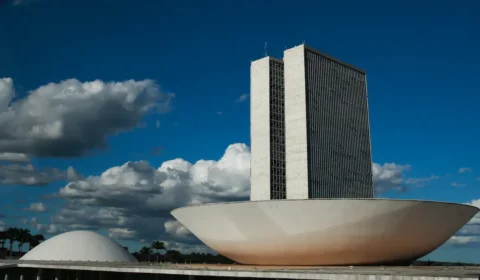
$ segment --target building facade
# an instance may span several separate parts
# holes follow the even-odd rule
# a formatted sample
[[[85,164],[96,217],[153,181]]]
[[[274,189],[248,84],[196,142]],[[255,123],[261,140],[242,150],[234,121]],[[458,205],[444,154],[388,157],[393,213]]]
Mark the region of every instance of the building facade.
[[[324,198],[371,198],[375,195],[372,180],[372,164],[366,80],[366,72],[301,44],[284,52],[285,75],[285,118],[287,199]]]
[[[370,198],[375,195],[372,180],[370,134],[367,95],[366,75],[365,71],[343,62],[304,45],[285,50],[283,60],[267,57],[252,62],[251,67],[251,200],[329,198]]]
[[[251,63],[251,92],[250,96],[251,106],[251,152],[252,156],[251,165],[251,200],[286,199],[286,175],[285,152],[285,125],[284,102],[284,68],[283,61],[270,57],[266,57]]]

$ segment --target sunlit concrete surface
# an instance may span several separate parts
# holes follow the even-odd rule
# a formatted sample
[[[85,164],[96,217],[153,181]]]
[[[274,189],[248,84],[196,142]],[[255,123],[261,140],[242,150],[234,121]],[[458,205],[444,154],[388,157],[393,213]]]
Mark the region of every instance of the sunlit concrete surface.
[[[108,261],[133,262],[137,261],[126,249],[114,241],[104,236],[94,232],[86,231],[73,231],[58,235],[46,240],[23,256],[21,259],[26,261],[30,260],[69,261]]]
[[[217,280],[235,278],[296,279],[350,280],[464,280],[477,280],[480,275],[480,267],[437,267],[429,266],[383,267],[379,266],[361,267],[321,267],[305,266],[301,267],[287,266],[269,266],[231,265],[187,264],[151,264],[147,263],[77,262],[17,261],[0,264],[0,275],[4,264],[15,265],[19,271],[29,269],[37,269],[46,273],[54,274],[58,269],[64,272],[77,271],[81,275],[87,272],[91,275],[95,273],[115,273],[104,279],[113,279],[124,274],[120,279],[185,279],[185,275],[189,278],[207,279],[214,276]],[[94,275],[91,279],[98,279]]]
[[[172,211],[172,215],[208,246],[217,252],[241,264],[270,265],[337,265],[382,264],[415,260],[433,251],[445,242],[453,235],[480,210],[475,207],[461,204],[408,200],[366,199],[339,199],[337,200],[279,200],[208,204],[179,208]]]
[[[270,139],[271,135],[270,128],[270,89],[271,85],[270,68],[270,57],[265,57],[251,63],[250,104],[250,136],[251,145],[251,173],[250,180],[252,185],[250,199],[253,200],[270,200],[270,192],[271,154]]]

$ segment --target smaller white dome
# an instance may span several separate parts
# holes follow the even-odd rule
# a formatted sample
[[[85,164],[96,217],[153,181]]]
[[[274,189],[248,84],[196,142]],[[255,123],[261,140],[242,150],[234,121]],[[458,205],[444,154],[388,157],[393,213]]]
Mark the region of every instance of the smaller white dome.
[[[34,260],[57,261],[98,261],[121,262],[137,262],[133,255],[129,253],[126,249],[111,239],[97,233],[88,231],[73,231],[58,235],[46,240],[23,256],[20,260]]]

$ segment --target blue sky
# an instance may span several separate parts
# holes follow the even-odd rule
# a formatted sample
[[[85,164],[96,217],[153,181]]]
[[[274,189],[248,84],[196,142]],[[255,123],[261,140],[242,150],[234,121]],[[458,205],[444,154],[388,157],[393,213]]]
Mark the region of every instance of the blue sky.
[[[165,238],[182,248],[193,242],[188,236],[173,238],[179,225],[158,229],[152,222],[169,223],[169,217],[151,220],[146,215],[141,226],[131,223],[133,212],[118,207],[119,200],[103,206],[99,200],[102,184],[95,177],[111,167],[121,166],[130,161],[147,161],[149,167],[158,168],[165,161],[176,168],[183,168],[177,158],[193,163],[201,159],[219,161],[230,144],[241,143],[249,144],[249,99],[239,102],[240,97],[249,93],[249,62],[262,57],[266,41],[269,55],[281,58],[283,50],[304,42],[333,56],[367,70],[373,159],[377,164],[394,163],[392,181],[409,189],[405,193],[392,190],[381,193],[383,197],[424,199],[466,203],[480,198],[480,150],[477,145],[480,134],[478,129],[480,94],[477,81],[480,43],[478,32],[480,25],[480,7],[476,1],[402,1],[396,4],[385,1],[295,1],[295,5],[287,1],[151,1],[101,0],[97,1],[17,0],[1,2],[0,11],[0,78],[11,78],[15,94],[10,104],[23,104],[24,113],[29,108],[45,109],[49,117],[20,120],[25,114],[16,115],[18,125],[10,127],[12,142],[0,144],[0,152],[26,153],[35,170],[8,172],[9,176],[28,173],[44,180],[41,186],[30,186],[33,181],[8,183],[5,174],[0,189],[4,226],[17,225],[52,233],[80,227],[93,228],[117,238],[122,234],[125,244],[137,249],[140,239],[156,238],[148,234],[134,232],[133,228],[158,231],[157,238]],[[131,118],[117,118],[105,111],[112,106],[109,100],[97,101],[103,113],[87,110],[96,107],[87,100],[63,104],[66,112],[56,114],[55,96],[70,86],[81,88],[83,83],[95,80],[124,83],[132,79],[131,88],[140,88],[138,95],[152,89],[161,99],[139,101],[133,104]],[[438,259],[480,262],[478,251],[480,236],[476,242],[461,245],[446,244],[431,256]],[[59,116],[63,118],[58,123],[81,127],[67,136],[66,132],[43,138],[26,148],[23,138],[34,130],[35,124],[53,122]],[[86,202],[69,192],[57,193],[71,181],[86,181],[96,192],[96,201],[86,210],[80,206]],[[125,218],[126,223],[92,221],[104,207]],[[27,104],[26,100],[38,92],[38,87],[55,83],[45,94],[49,99],[43,103],[40,96]],[[148,172],[138,166],[124,166],[136,180]],[[47,212],[25,211],[33,203],[43,203]],[[148,102],[162,105],[165,110],[151,109]],[[55,146],[67,147],[65,152],[52,153]],[[76,182],[67,190],[85,190]],[[81,218],[78,209],[84,209],[91,218]],[[0,130],[16,121],[2,122],[0,117]],[[14,163],[6,161],[2,165],[18,164],[24,167],[28,162]],[[164,209],[135,209],[143,213]],[[241,146],[231,152],[248,153]],[[218,196],[196,201],[221,200]],[[70,166],[76,171],[67,176],[66,171]],[[244,198],[244,192],[233,197]],[[75,79],[71,84],[61,81]],[[147,79],[153,82],[137,84]],[[239,166],[240,174],[247,174]]]

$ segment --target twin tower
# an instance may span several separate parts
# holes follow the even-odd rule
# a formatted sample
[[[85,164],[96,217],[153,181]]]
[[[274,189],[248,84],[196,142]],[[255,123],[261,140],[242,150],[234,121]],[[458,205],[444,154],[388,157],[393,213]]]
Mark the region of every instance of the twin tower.
[[[327,55],[305,45],[301,45],[285,51],[283,61],[270,56],[251,62],[251,125],[251,200],[334,198],[371,198],[375,195],[372,180],[372,164],[366,77],[365,71]]]

